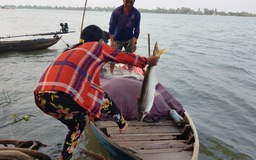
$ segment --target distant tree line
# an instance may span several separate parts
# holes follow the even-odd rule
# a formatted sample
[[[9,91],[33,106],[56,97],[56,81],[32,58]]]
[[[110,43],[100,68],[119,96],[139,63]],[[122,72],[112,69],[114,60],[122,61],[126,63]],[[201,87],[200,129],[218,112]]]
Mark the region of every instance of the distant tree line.
[[[256,14],[249,13],[247,12],[231,12],[217,11],[217,9],[208,9],[206,8],[202,10],[200,8],[196,11],[193,10],[189,8],[184,7],[175,9],[171,9],[159,8],[159,7],[155,9],[138,9],[140,12],[145,13],[152,13],[171,14],[182,14],[201,15],[212,15],[231,16],[237,16],[252,17],[256,17]],[[57,6],[51,7],[53,6],[47,6],[27,5],[23,6],[21,5],[17,6],[13,5],[8,5],[3,6],[0,6],[1,8],[5,7],[4,8],[8,7],[9,8],[14,8],[33,9],[46,9],[65,10],[82,10],[85,8],[81,7],[71,7]],[[91,11],[110,11],[110,12],[114,10],[114,7],[87,7],[86,10]]]
[[[173,9],[157,8],[152,10],[144,9],[140,9],[141,12],[145,12],[150,13],[150,12],[157,13],[174,14],[183,14],[200,15],[214,15],[231,16],[241,16],[252,17],[256,17],[256,14],[254,14],[246,12],[231,12],[217,11],[217,9],[211,9],[211,10],[206,8],[202,10],[200,8],[196,11],[193,10],[189,8],[183,7],[181,8]]]

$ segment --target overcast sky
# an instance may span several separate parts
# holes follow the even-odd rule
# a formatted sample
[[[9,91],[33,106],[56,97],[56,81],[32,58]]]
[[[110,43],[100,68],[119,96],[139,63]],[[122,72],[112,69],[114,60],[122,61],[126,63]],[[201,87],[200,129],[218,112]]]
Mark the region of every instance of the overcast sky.
[[[140,8],[150,9],[154,9],[158,7],[169,9],[167,8],[172,8],[176,9],[177,8],[186,7],[195,10],[207,8],[208,9],[217,9],[218,11],[233,12],[241,12],[243,11],[256,14],[256,0],[136,0],[135,3],[135,7]],[[62,6],[83,7],[85,3],[85,0],[0,0],[0,5],[5,5],[9,4],[18,5],[40,5],[44,6],[48,5],[53,6]],[[102,7],[115,7],[121,5],[123,2],[123,0],[87,0],[87,6],[93,7],[97,6]]]

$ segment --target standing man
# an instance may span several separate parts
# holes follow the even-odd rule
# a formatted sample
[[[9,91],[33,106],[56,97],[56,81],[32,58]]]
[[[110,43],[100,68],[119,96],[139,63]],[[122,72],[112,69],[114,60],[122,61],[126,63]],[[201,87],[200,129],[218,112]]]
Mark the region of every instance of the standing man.
[[[110,44],[110,46],[121,51],[124,46],[126,52],[128,52],[132,53],[136,51],[136,47],[138,36],[139,38],[140,30],[140,21],[141,17],[140,13],[134,6],[134,4],[135,0],[123,0],[123,5],[120,6],[115,9],[112,13],[109,24]],[[112,62],[110,64],[110,70],[112,74],[114,69],[115,64],[116,63]],[[129,70],[131,71],[132,69],[132,65],[128,65]]]

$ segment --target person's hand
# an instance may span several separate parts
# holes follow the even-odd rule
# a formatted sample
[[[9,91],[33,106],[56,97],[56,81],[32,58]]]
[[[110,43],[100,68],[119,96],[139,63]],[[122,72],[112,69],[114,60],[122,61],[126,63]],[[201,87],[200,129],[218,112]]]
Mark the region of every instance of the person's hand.
[[[110,47],[114,48],[114,42],[110,42]]]
[[[149,56],[147,59],[147,64],[151,66],[156,66],[158,62],[160,57],[158,56]]]
[[[135,44],[134,42],[133,52],[135,52],[137,48],[136,42]]]

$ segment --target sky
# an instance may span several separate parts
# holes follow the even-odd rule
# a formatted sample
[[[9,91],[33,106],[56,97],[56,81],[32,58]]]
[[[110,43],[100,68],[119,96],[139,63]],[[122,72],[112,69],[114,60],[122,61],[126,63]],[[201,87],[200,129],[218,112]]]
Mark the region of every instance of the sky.
[[[156,7],[168,9],[170,8],[174,9],[184,7],[192,9],[196,11],[200,8],[202,11],[204,8],[211,9],[217,9],[218,11],[233,12],[247,12],[251,13],[256,14],[256,0],[136,0],[134,5],[136,8],[153,9],[158,8]],[[0,0],[0,5],[36,5],[47,6],[45,5],[54,6],[60,6],[83,7],[85,3],[85,0]],[[104,7],[116,7],[122,4],[123,4],[123,0],[87,0],[87,6],[90,7],[97,7],[95,6]]]

